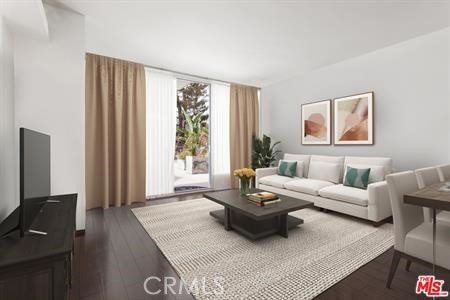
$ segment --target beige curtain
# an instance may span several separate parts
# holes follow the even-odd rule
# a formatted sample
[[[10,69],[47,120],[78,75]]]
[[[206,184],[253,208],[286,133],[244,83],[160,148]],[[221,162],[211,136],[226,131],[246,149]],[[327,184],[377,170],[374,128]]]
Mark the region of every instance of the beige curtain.
[[[145,194],[146,124],[146,106],[145,73],[143,65],[93,54],[87,54],[86,61],[85,85],[86,165],[86,205],[87,209],[98,207],[121,206],[119,205],[145,201]]]
[[[252,135],[259,135],[259,114],[258,89],[255,87],[236,85],[232,84],[230,88],[230,162],[231,172],[236,169],[251,166],[252,140]],[[232,187],[238,187],[238,182],[232,175]]]

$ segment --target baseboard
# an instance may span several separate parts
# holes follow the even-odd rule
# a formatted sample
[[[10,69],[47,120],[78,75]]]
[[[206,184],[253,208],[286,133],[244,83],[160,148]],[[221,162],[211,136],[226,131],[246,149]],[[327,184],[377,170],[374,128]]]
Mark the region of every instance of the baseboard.
[[[85,229],[81,230],[76,230],[75,235],[77,237],[86,235],[85,234]]]

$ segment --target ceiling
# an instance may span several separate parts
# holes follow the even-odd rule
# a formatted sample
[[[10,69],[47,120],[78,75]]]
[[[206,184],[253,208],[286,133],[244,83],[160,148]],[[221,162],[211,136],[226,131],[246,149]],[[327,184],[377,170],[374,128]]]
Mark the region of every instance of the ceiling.
[[[449,1],[415,0],[388,0],[282,1],[213,1],[181,1],[123,0],[93,1],[76,0],[72,1],[52,0],[67,8],[86,16],[86,35],[87,51],[135,61],[150,65],[222,80],[259,86],[263,86],[331,64],[357,56],[449,26]]]
[[[29,34],[36,38],[48,40],[49,36],[48,25],[42,0],[0,0],[0,16],[6,19],[7,23],[15,33],[24,34]]]

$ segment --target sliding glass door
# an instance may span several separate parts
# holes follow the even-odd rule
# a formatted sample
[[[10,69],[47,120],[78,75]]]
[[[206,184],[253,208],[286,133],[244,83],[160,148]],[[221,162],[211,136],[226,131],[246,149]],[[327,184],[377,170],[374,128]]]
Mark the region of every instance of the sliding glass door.
[[[210,102],[210,84],[206,83],[181,79],[177,79],[177,101],[176,140],[174,158],[174,192],[184,192],[210,188],[210,128],[209,124],[210,120],[209,106]]]
[[[229,85],[222,83],[212,83],[199,80],[180,78],[169,72],[162,72],[146,68],[147,94],[147,106],[146,121],[147,125],[146,148],[146,181],[147,197],[152,198],[179,193],[198,191],[205,189],[224,189],[230,187],[230,142],[229,119],[230,89]]]

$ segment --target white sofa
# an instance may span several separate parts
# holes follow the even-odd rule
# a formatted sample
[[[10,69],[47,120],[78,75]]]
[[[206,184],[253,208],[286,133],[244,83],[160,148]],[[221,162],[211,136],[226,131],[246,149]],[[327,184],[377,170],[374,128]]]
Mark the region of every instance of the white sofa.
[[[392,212],[387,184],[384,177],[392,172],[392,159],[379,157],[325,156],[314,155],[284,154],[284,160],[297,161],[297,173],[294,178],[277,175],[277,167],[256,169],[256,188],[313,202],[315,206],[369,220],[373,222],[375,226],[382,224],[386,219],[392,216]],[[347,166],[352,166],[356,168],[371,168],[367,190],[344,186],[342,183]]]

